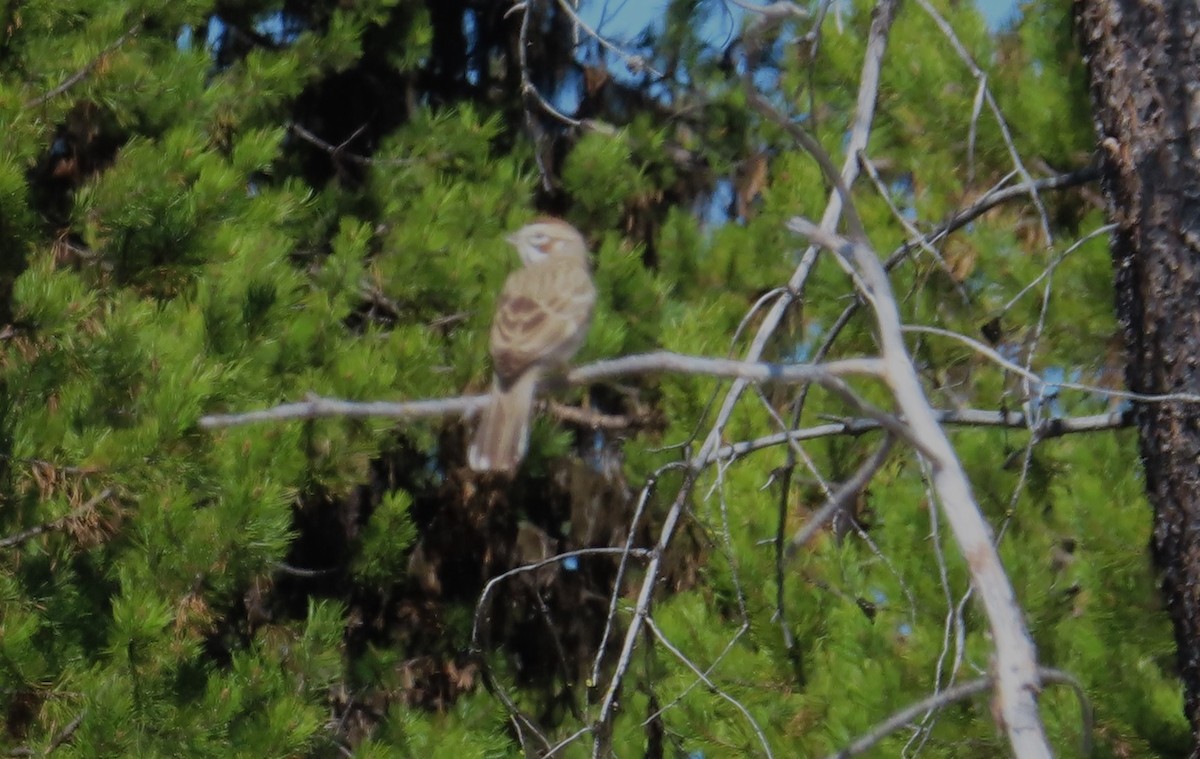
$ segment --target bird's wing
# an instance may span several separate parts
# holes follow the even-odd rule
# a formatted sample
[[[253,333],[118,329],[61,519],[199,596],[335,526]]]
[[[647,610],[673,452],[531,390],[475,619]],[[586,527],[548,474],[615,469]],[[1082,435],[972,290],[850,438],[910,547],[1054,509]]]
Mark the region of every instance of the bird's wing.
[[[510,274],[500,296],[490,336],[494,370],[502,382],[509,383],[535,364],[556,364],[566,362],[581,345],[589,325],[595,300],[595,290],[586,267],[574,261],[554,261],[523,268]]]

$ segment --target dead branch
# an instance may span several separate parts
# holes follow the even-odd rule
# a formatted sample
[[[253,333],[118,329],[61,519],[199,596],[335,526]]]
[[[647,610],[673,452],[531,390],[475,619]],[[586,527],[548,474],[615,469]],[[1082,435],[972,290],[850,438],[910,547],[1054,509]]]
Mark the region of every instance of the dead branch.
[[[963,556],[967,559],[973,587],[978,591],[995,644],[996,699],[998,718],[1016,755],[1033,759],[1048,759],[1052,756],[1035,700],[1040,687],[1035,649],[993,542],[992,532],[979,510],[965,472],[926,397],[904,341],[902,323],[890,283],[877,254],[864,243],[852,242],[798,217],[787,223],[791,230],[832,251],[845,266],[853,266],[868,287],[863,294],[873,309],[886,368],[886,379],[913,435],[924,442],[925,454],[931,463],[934,488]]]
[[[847,392],[839,377],[850,375],[878,376],[881,366],[877,359],[867,358],[844,359],[819,365],[805,364],[779,364],[700,357],[666,352],[655,352],[602,361],[574,369],[564,378],[568,385],[583,385],[609,378],[668,372],[741,379],[749,383],[781,383],[818,382],[829,386],[835,393]],[[246,413],[206,415],[198,421],[201,428],[210,429],[262,422],[320,418],[333,416],[354,418],[377,417],[411,419],[474,414],[487,402],[488,395],[479,395],[401,402],[353,402],[312,395],[304,401]],[[885,427],[891,423],[885,418],[879,420]]]
[[[853,743],[828,757],[828,759],[845,759],[865,753],[892,733],[913,721],[918,715],[940,709],[950,704],[984,693],[994,686],[994,677],[981,677],[951,687],[933,694],[896,712]],[[1082,738],[1081,756],[1089,756],[1092,751],[1092,735],[1094,727],[1094,720],[1092,707],[1080,683],[1073,677],[1056,669],[1039,668],[1038,673],[1044,681],[1065,684],[1073,689],[1080,701]]]

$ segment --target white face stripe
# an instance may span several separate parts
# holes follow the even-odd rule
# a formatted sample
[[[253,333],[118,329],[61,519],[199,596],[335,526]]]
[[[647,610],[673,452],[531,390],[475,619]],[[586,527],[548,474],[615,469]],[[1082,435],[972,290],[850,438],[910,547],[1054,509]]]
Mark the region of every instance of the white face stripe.
[[[551,220],[535,222],[527,225],[508,237],[508,241],[516,247],[522,262],[526,266],[542,263],[553,257],[565,255],[580,257],[586,261],[587,257],[586,241],[575,229],[565,222]]]
[[[525,265],[530,265],[543,262],[549,258],[548,254],[544,252],[536,247],[527,244],[523,244],[518,248],[520,257]]]

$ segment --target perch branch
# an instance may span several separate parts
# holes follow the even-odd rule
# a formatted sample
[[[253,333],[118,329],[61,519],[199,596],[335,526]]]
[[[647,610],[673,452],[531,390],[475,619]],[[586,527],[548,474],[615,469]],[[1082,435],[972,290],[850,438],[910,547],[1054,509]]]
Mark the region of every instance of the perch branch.
[[[867,358],[846,359],[819,364],[779,364],[698,357],[666,352],[655,352],[596,362],[570,371],[565,378],[568,385],[581,385],[615,377],[667,372],[741,379],[749,383],[781,383],[818,382],[829,385],[834,392],[844,393],[844,386],[838,381],[841,376],[854,375],[878,376],[883,369],[879,359]],[[305,401],[285,404],[266,409],[235,414],[208,414],[199,420],[201,428],[210,429],[262,422],[332,417],[382,417],[410,419],[473,414],[486,404],[488,396],[480,395],[402,402],[353,402],[310,395]]]

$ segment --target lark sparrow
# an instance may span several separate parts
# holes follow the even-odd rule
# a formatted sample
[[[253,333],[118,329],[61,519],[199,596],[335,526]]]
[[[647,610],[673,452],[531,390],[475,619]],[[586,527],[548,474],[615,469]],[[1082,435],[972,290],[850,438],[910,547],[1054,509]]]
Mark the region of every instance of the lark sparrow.
[[[557,218],[543,218],[521,228],[506,239],[516,247],[524,266],[509,275],[500,295],[490,333],[490,352],[493,360],[494,376],[490,399],[468,449],[468,466],[477,471],[512,472],[526,453],[536,385],[544,373],[562,367],[581,347],[590,324],[596,293],[590,274],[588,252],[582,235],[571,225]]]

